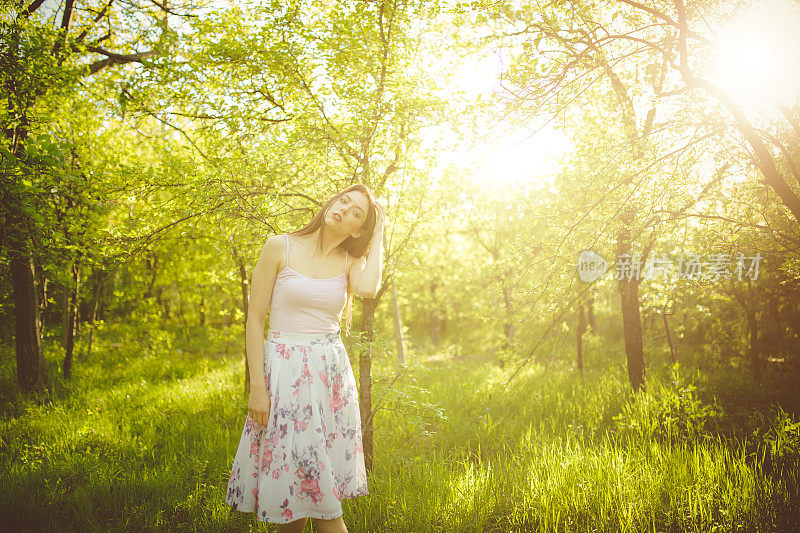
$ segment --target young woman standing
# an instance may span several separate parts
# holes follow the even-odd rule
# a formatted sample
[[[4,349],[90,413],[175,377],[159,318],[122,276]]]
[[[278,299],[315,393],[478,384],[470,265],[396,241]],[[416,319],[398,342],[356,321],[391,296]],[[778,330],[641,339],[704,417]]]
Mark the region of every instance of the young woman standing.
[[[340,335],[340,321],[345,310],[347,333],[350,327],[352,295],[371,297],[378,291],[382,275],[382,238],[386,213],[366,187],[358,183],[335,194],[305,227],[289,234],[270,237],[265,244],[253,272],[246,328],[246,347],[251,389],[247,416],[228,485],[226,503],[243,512],[255,512],[258,520],[279,523],[278,531],[302,531],[310,517],[320,532],[346,532],[340,500],[368,494],[363,452],[361,424],[355,378]],[[269,330],[264,344],[264,325],[269,309]]]

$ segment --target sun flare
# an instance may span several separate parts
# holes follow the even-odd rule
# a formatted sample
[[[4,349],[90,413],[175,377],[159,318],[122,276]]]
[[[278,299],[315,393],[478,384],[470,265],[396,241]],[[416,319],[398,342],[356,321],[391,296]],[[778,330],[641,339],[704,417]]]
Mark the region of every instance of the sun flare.
[[[510,135],[487,149],[478,160],[471,170],[473,180],[486,184],[500,184],[529,183],[535,181],[550,181],[560,167],[560,159],[569,150],[570,144],[564,133],[553,127],[547,127],[532,135],[528,132],[519,132],[515,135]]]
[[[449,169],[477,184],[488,187],[495,186],[504,187],[537,183],[542,187],[552,187],[553,179],[561,167],[561,160],[572,148],[571,140],[560,130],[549,126],[535,133],[525,130],[519,130],[500,135],[494,140],[481,143],[477,146],[453,140],[451,149],[440,151],[436,167],[439,174]]]
[[[771,108],[776,104],[791,105],[795,103],[800,93],[800,63],[797,59],[797,53],[800,48],[800,4],[787,0],[766,0],[752,5],[740,13],[719,32],[718,47],[713,61],[712,80],[734,98],[748,114],[759,114]]]

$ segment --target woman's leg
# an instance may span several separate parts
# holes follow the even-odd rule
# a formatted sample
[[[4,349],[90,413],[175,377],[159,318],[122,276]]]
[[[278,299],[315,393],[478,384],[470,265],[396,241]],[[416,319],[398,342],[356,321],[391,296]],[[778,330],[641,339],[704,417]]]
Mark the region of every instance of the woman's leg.
[[[321,533],[347,533],[347,529],[342,517],[341,516],[337,518],[329,520],[319,519],[314,519],[315,530],[317,530]]]
[[[302,518],[286,524],[279,524],[277,528],[277,533],[302,533],[306,527],[307,518]]]

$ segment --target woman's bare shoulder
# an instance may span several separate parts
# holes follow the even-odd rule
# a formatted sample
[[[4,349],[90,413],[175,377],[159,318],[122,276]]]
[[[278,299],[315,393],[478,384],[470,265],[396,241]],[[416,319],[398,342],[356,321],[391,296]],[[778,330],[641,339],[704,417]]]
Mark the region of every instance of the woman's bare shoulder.
[[[286,246],[285,242],[286,238],[284,234],[278,234],[269,237],[266,241],[262,249],[262,255],[272,256],[277,258],[283,256]]]
[[[286,234],[277,234],[269,237],[265,242],[265,246],[276,247],[276,246],[283,247],[286,239]]]

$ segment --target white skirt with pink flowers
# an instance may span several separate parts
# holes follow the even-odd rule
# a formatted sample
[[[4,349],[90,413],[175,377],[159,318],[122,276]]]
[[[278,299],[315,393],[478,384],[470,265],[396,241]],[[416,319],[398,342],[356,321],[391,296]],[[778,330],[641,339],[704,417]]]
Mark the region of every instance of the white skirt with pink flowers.
[[[236,510],[255,513],[258,520],[276,523],[287,523],[304,517],[333,519],[343,515],[341,500],[369,494],[363,453],[361,423],[355,377],[339,333],[321,334],[298,334],[268,330],[264,367],[266,385],[272,403],[267,427],[257,424],[248,414],[232,468],[225,502]]]

